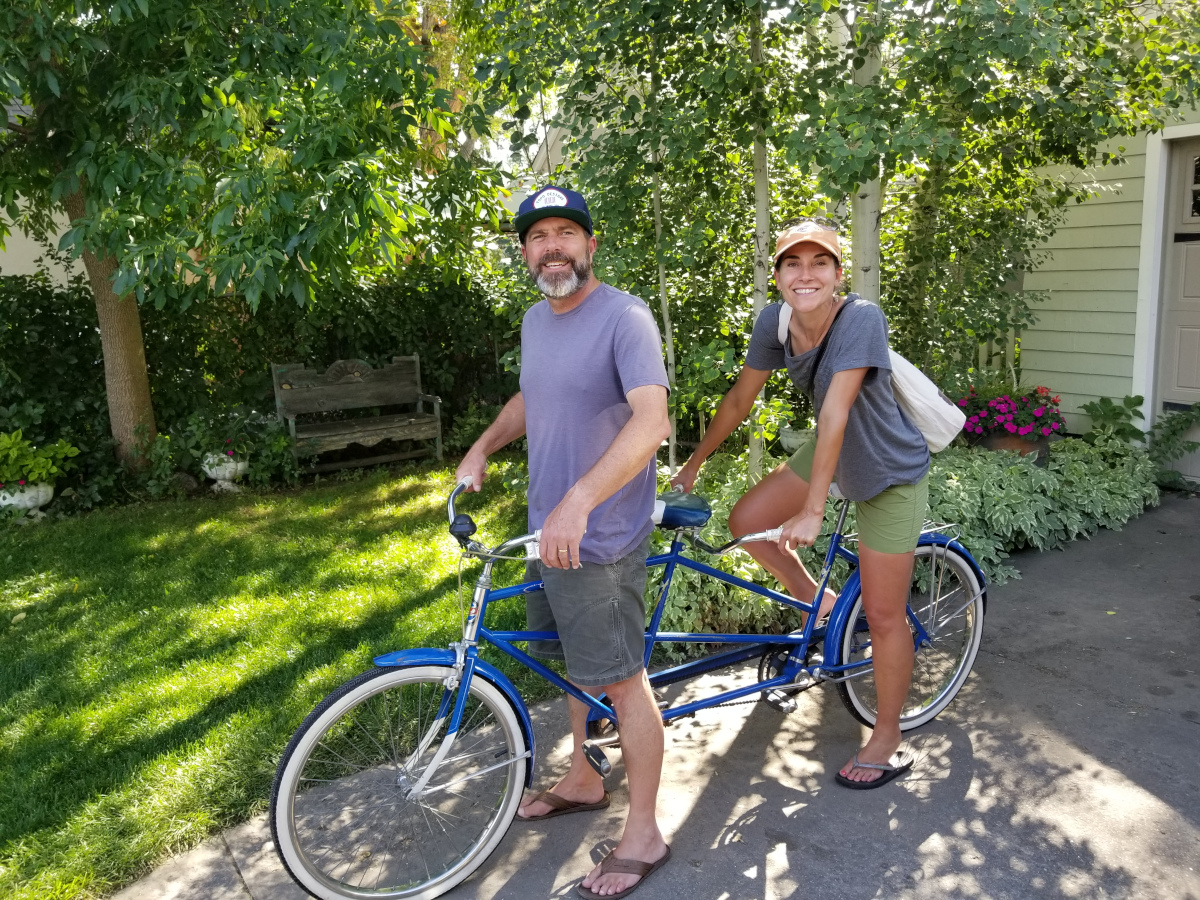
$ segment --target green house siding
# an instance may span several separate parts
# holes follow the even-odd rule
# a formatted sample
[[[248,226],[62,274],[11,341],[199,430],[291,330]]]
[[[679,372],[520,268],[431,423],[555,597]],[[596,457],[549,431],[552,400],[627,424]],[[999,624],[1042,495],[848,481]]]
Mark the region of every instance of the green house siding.
[[[1044,302],[1034,305],[1037,322],[1021,336],[1021,363],[1025,382],[1046,385],[1062,397],[1062,407],[1071,431],[1087,430],[1088,418],[1078,412],[1080,405],[1101,396],[1120,398],[1131,393],[1146,141],[1143,136],[1120,141],[1126,148],[1126,163],[1093,172],[1102,190],[1095,197],[1068,210],[1066,219],[1046,248],[1046,256],[1024,282],[1025,290],[1046,292]]]

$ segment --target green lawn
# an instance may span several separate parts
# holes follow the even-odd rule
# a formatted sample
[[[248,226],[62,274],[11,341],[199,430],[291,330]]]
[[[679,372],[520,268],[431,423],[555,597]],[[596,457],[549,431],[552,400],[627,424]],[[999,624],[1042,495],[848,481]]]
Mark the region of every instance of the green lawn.
[[[0,531],[0,897],[39,899],[96,896],[130,881],[164,857],[265,808],[275,764],[291,733],[318,699],[387,649],[446,644],[459,630],[457,547],[446,531],[444,506],[454,471],[445,465],[386,472],[288,493],[157,503],[108,511],[66,521]],[[524,531],[524,503],[492,477],[484,494],[464,501],[487,540]],[[515,628],[524,620],[518,599],[500,611],[498,621]]]

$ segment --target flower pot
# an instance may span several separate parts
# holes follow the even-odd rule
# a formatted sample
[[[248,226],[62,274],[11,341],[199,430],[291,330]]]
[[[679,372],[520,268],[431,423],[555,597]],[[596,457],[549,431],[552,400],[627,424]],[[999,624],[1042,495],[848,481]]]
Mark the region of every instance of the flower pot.
[[[810,439],[815,432],[811,429],[794,429],[788,426],[784,426],[780,429],[779,440],[784,450],[790,454],[794,453]]]
[[[54,488],[50,483],[34,483],[23,485],[10,485],[0,490],[0,507],[14,507],[19,509],[36,510],[48,503],[53,498]]]
[[[1041,467],[1047,467],[1050,441],[1049,437],[1043,436],[1033,440],[1017,435],[1004,432],[991,432],[984,435],[976,437],[973,443],[986,449],[996,451],[1000,450],[1015,451],[1024,455],[1037,454],[1035,464]]]
[[[235,492],[240,490],[233,482],[247,473],[249,465],[247,460],[237,460],[232,457],[211,452],[202,459],[201,468],[206,475],[214,480],[213,490],[219,492]]]

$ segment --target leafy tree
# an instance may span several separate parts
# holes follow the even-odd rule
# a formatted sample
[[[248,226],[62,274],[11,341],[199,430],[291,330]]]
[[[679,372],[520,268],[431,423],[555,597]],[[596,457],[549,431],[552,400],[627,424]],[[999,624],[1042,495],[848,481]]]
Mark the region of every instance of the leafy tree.
[[[797,213],[844,209],[843,202],[863,184],[878,180],[886,186],[881,228],[886,245],[880,301],[892,319],[901,350],[944,378],[976,362],[980,342],[1001,341],[1031,320],[1030,298],[1013,289],[1070,201],[1089,192],[1087,180],[1057,176],[1047,167],[1103,161],[1102,142],[1159,125],[1196,94],[1199,23],[1197,6],[1170,0],[1131,7],[1117,0],[964,0],[947,4],[900,2],[649,0],[635,4],[486,1],[479,20],[491,43],[484,69],[511,113],[512,145],[519,152],[557,129],[564,135],[564,174],[596,197],[608,231],[605,260],[619,284],[669,296],[670,319],[679,327],[677,401],[710,391],[713,356],[726,359],[726,348],[708,336],[743,332],[748,321],[744,304],[755,261],[745,250],[754,233],[750,185],[760,183],[747,164],[758,144],[769,158],[775,227]],[[716,301],[704,306],[693,301],[707,287]]]
[[[70,224],[60,245],[83,257],[98,313],[111,422],[120,457],[130,459],[139,426],[153,433],[154,421],[137,303],[181,307],[234,290],[243,294],[251,309],[276,297],[306,304],[320,284],[339,285],[354,265],[395,266],[415,256],[434,263],[470,242],[474,225],[495,217],[493,176],[456,153],[459,124],[474,134],[487,126],[477,106],[465,106],[440,87],[430,62],[433,26],[394,0],[257,0],[239,5],[182,0],[116,0],[95,4],[58,0],[11,0],[0,12],[0,95],[8,120],[0,135],[0,241],[14,226],[41,238],[54,232],[54,216],[65,212]]]

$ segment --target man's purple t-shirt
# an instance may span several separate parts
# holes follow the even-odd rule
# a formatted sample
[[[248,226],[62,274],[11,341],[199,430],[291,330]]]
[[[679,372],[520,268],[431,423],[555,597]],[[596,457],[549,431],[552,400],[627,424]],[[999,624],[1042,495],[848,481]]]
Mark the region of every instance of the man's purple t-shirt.
[[[525,420],[529,449],[528,517],[531,531],[539,528],[571,487],[598,461],[633,414],[625,396],[634,388],[649,385],[668,386],[660,336],[653,314],[642,300],[601,283],[576,308],[557,316],[544,298],[527,312],[522,322],[520,386],[525,405]],[[656,491],[655,459],[651,459],[637,475],[590,514],[580,549],[581,560],[605,565],[630,553],[652,529],[651,517]]]

